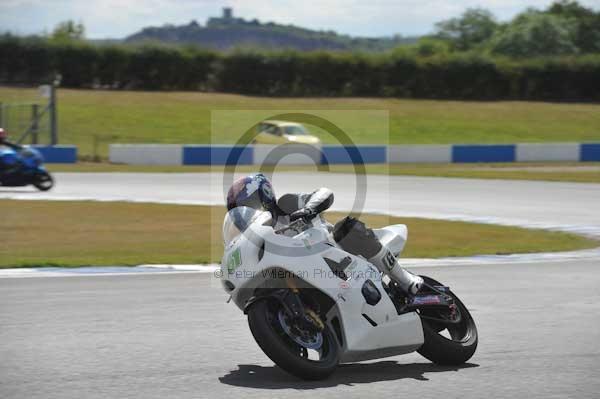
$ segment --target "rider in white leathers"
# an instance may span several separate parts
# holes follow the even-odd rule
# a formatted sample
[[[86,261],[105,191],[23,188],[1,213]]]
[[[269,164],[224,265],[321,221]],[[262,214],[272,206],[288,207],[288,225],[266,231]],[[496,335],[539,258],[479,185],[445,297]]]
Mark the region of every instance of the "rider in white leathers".
[[[255,174],[237,179],[229,190],[227,198],[228,211],[240,205],[272,212],[275,228],[287,225],[291,222],[301,218],[309,220],[326,210],[331,206],[334,200],[334,195],[332,191],[326,188],[321,188],[311,193],[293,194],[286,194],[277,201],[270,182],[263,174]],[[417,294],[424,281],[419,277],[408,272],[398,265],[396,258],[388,249],[380,243],[372,230],[368,228],[360,221],[352,217],[346,217],[334,226],[329,226],[335,240],[345,251],[361,256],[376,266],[382,271],[391,275],[408,294]]]

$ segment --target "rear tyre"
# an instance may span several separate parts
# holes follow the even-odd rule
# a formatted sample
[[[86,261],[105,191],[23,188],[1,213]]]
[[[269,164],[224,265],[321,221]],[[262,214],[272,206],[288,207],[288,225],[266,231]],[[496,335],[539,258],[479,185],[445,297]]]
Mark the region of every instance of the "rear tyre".
[[[441,365],[459,365],[465,363],[472,357],[476,350],[478,343],[478,335],[476,326],[472,317],[466,307],[455,294],[450,291],[447,293],[452,296],[461,318],[460,322],[454,325],[441,323],[429,320],[425,317],[443,318],[443,315],[436,314],[437,310],[429,310],[420,312],[423,327],[424,337],[424,343],[418,351],[422,356],[435,363]],[[437,281],[425,276],[421,276],[427,285],[442,285]]]
[[[256,341],[265,354],[276,364],[285,371],[293,375],[306,380],[318,380],[325,379],[335,371],[339,361],[339,349],[333,334],[328,325],[320,332],[322,340],[316,360],[309,359],[309,350],[298,343],[281,324],[282,320],[280,314],[282,307],[278,301],[271,301],[266,299],[259,301],[252,305],[248,311],[248,320],[250,329]]]
[[[34,177],[33,185],[39,190],[42,191],[47,191],[51,189],[53,187],[54,183],[53,179],[50,174],[44,171],[37,174]]]

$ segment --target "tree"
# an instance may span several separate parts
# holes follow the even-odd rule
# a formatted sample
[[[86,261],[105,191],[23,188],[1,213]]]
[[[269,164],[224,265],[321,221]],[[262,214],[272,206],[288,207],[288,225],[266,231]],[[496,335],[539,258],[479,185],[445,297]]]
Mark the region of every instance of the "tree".
[[[453,48],[460,51],[469,50],[481,44],[489,39],[494,33],[499,26],[492,14],[487,10],[479,8],[472,8],[466,10],[459,18],[455,18],[437,23],[435,36],[440,39],[450,42]]]
[[[51,39],[58,41],[69,41],[80,40],[84,39],[85,28],[82,23],[76,23],[72,20],[68,20],[60,23],[56,26],[51,35]]]
[[[592,9],[585,8],[575,1],[565,0],[554,2],[549,8],[547,13],[573,21],[576,25],[574,42],[582,53],[587,53],[600,52],[600,12],[595,13]]]
[[[426,57],[436,55],[445,54],[449,53],[448,42],[443,40],[437,39],[433,37],[422,37],[414,47],[416,52],[420,56]]]
[[[490,51],[495,54],[517,57],[524,57],[554,55],[564,55],[577,53],[578,49],[574,42],[575,25],[572,20],[534,10],[528,10],[518,16],[494,36],[490,42]]]

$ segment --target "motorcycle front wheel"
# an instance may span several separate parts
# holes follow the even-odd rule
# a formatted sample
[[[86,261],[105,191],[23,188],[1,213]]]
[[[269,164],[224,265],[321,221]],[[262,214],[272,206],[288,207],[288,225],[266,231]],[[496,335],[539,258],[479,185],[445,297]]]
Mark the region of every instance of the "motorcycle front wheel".
[[[335,371],[339,361],[339,351],[336,339],[329,326],[325,325],[324,329],[317,333],[305,333],[283,314],[283,307],[278,301],[265,299],[254,303],[248,311],[248,321],[250,329],[256,341],[265,354],[277,365],[288,373],[306,380],[316,380],[325,379]]]
[[[53,179],[49,173],[45,172],[40,172],[34,176],[33,184],[38,190],[43,191],[47,191],[51,189],[53,187],[54,183]]]
[[[474,320],[466,307],[452,291],[446,291],[453,298],[458,316],[458,322],[454,323],[449,323],[444,320],[449,319],[448,315],[441,311],[436,309],[419,311],[422,322],[424,337],[424,343],[418,351],[422,356],[435,363],[441,365],[459,365],[468,361],[474,354],[478,344],[478,333]],[[426,276],[422,276],[428,286],[443,286],[439,282]]]

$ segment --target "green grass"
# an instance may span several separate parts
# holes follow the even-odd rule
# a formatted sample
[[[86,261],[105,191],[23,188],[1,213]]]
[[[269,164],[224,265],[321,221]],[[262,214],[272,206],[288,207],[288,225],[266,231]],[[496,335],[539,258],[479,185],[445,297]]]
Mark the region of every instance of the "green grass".
[[[58,93],[60,137],[61,142],[80,146],[80,155],[88,156],[93,153],[93,136],[101,138],[100,155],[106,156],[109,142],[193,143],[232,142],[232,137],[225,134],[227,123],[216,133],[211,136],[210,110],[342,110],[365,111],[347,114],[342,126],[356,143],[502,143],[527,142],[600,141],[600,104],[567,104],[532,102],[476,102],[359,98],[271,98],[211,93],[187,92],[144,92],[59,89]],[[0,102],[8,103],[38,99],[37,90],[0,87]],[[377,115],[365,110],[381,110],[389,112],[389,139],[385,123]],[[336,142],[326,134],[317,131],[325,142]]]
[[[366,165],[367,172],[373,174],[381,174],[417,176],[498,179],[556,181],[590,183],[600,183],[600,163],[563,163],[512,163],[490,164],[416,164]],[[190,166],[124,165],[104,163],[82,163],[75,164],[52,164],[48,165],[49,170],[55,172],[111,172],[160,173],[185,173],[219,171],[223,171],[223,166]],[[261,171],[304,171],[313,172],[319,169],[315,166],[279,166],[275,168],[269,167],[262,167]],[[330,171],[336,173],[354,173],[353,167],[346,165],[331,165]],[[239,166],[234,169],[239,172],[257,172],[257,166]]]
[[[2,215],[0,219],[0,268],[36,266],[131,265],[147,263],[196,263],[219,262],[222,251],[221,230],[224,208],[220,207],[125,203],[28,201],[0,200]],[[408,224],[409,238],[403,257],[424,257],[465,256],[477,254],[499,254],[573,250],[595,247],[599,242],[571,234],[492,225],[410,218],[391,218],[379,215],[364,215],[360,218],[373,228],[395,223]],[[328,213],[327,218],[333,222],[344,216],[340,213]]]

